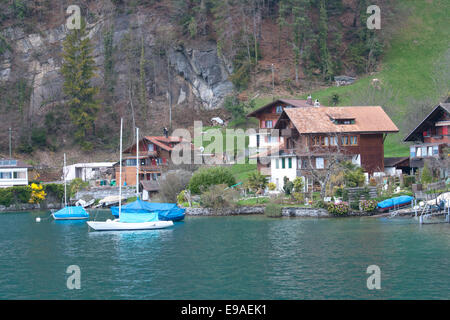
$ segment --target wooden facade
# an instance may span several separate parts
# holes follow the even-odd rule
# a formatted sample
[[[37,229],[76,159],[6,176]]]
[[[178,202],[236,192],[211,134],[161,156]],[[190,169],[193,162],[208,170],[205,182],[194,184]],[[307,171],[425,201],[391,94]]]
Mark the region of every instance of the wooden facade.
[[[404,140],[406,142],[411,142],[415,143],[410,146],[410,164],[412,168],[418,168],[423,167],[426,159],[437,159],[447,155],[444,152],[450,144],[450,103],[441,103],[432,110],[421,122]]]
[[[144,182],[154,182],[158,181],[163,173],[167,170],[170,163],[171,153],[174,146],[180,142],[178,138],[170,137],[161,137],[147,136],[140,140],[139,145],[139,181]],[[137,185],[136,184],[136,144],[125,150],[124,153],[122,163],[122,184],[133,186]],[[118,162],[115,166],[115,173],[117,184],[120,176]]]

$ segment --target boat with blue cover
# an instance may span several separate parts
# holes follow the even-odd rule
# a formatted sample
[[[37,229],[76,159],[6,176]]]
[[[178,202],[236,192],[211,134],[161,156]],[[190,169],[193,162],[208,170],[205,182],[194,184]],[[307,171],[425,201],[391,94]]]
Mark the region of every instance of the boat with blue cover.
[[[171,203],[156,203],[148,202],[138,199],[137,200],[121,207],[121,212],[141,214],[157,213],[158,219],[162,221],[180,221],[184,219],[185,215],[185,208],[178,208],[177,204]],[[119,207],[111,207],[111,212],[114,217],[118,219],[119,213]]]
[[[78,220],[89,219],[89,214],[83,207],[79,206],[67,206],[63,208],[56,212],[52,213],[53,218],[56,220]]]
[[[112,220],[108,219],[107,221],[86,221],[89,227],[96,231],[119,231],[142,230],[149,230],[167,228],[173,226],[173,221],[162,221],[158,218],[159,212],[156,210],[151,211],[149,210],[145,210],[145,202],[138,200],[130,204],[123,206],[121,205],[122,193],[122,143],[123,121],[121,118],[120,135],[119,186],[119,207],[112,207],[110,212],[118,214],[116,219]],[[136,136],[139,137],[139,130],[137,127]],[[139,150],[138,143],[137,145],[137,150]],[[137,168],[137,172],[139,172],[138,167]],[[138,192],[138,186],[136,190]],[[138,178],[136,180],[138,183]]]
[[[52,213],[52,217],[56,220],[80,220],[89,219],[89,214],[83,207],[79,206],[67,206],[67,201],[66,178],[66,173],[67,175],[66,166],[66,155],[64,152],[64,165],[63,169],[64,185],[64,201],[65,207],[56,212]]]
[[[396,208],[408,205],[412,202],[414,198],[412,196],[402,195],[404,196],[400,196],[388,199],[382,201],[377,204],[377,208],[381,211],[385,211]]]

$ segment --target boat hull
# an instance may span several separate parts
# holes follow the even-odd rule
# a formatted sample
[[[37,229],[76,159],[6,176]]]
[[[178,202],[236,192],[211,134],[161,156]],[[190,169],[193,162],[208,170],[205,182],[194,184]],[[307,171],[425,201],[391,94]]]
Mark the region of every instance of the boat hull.
[[[52,214],[52,216],[54,219],[55,220],[86,220],[90,218],[88,217],[84,217],[72,216],[70,217],[66,216],[68,217],[60,216],[55,216],[55,214]]]
[[[160,229],[167,228],[173,226],[173,221],[158,221],[146,222],[130,223],[126,223],[118,221],[108,221],[104,222],[94,221],[87,221],[88,226],[92,228],[93,230],[98,231],[116,231],[147,230]]]

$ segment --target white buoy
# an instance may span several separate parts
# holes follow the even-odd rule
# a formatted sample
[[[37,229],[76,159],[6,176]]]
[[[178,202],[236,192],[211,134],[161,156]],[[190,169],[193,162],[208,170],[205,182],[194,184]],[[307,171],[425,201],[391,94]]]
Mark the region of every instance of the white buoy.
[[[39,218],[38,216],[36,219],[36,222],[40,222],[41,220],[40,216]]]

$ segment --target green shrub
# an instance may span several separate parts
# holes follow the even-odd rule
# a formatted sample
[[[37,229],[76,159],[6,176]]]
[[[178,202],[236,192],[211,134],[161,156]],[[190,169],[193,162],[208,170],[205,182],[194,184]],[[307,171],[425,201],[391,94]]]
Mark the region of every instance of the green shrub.
[[[349,210],[349,206],[347,202],[343,202],[336,204],[332,203],[328,203],[327,206],[327,211],[332,214],[338,216],[342,216],[348,214]]]
[[[295,192],[294,191],[293,196],[296,202],[303,204],[305,200],[304,194],[300,192]]]
[[[217,209],[224,208],[233,208],[237,206],[236,202],[239,196],[239,192],[231,188],[227,188],[227,184],[220,184],[218,185],[214,185],[210,186],[208,190],[202,193],[200,197],[200,201],[201,205],[205,207]]]
[[[218,167],[201,168],[195,172],[191,179],[190,178],[188,189],[194,194],[199,194],[203,191],[208,189],[212,185],[224,184],[229,187],[237,183],[231,171],[227,168],[216,166]]]
[[[44,184],[43,187],[44,191],[49,195],[53,194],[59,201],[63,200],[64,196],[64,185],[62,184]]]
[[[350,204],[350,208],[354,210],[359,210],[359,201],[352,201]]]
[[[0,188],[0,205],[9,206],[10,206],[14,199],[13,194],[11,188]]]
[[[411,175],[413,176],[404,176],[404,180],[403,178],[404,183],[404,187],[411,187],[413,183],[414,184],[416,179],[415,176]]]
[[[361,200],[360,203],[361,210],[365,212],[371,212],[375,210],[377,206],[377,201],[373,200]]]
[[[282,206],[278,204],[272,203],[270,203],[266,205],[264,212],[267,217],[281,217],[282,215]]]

